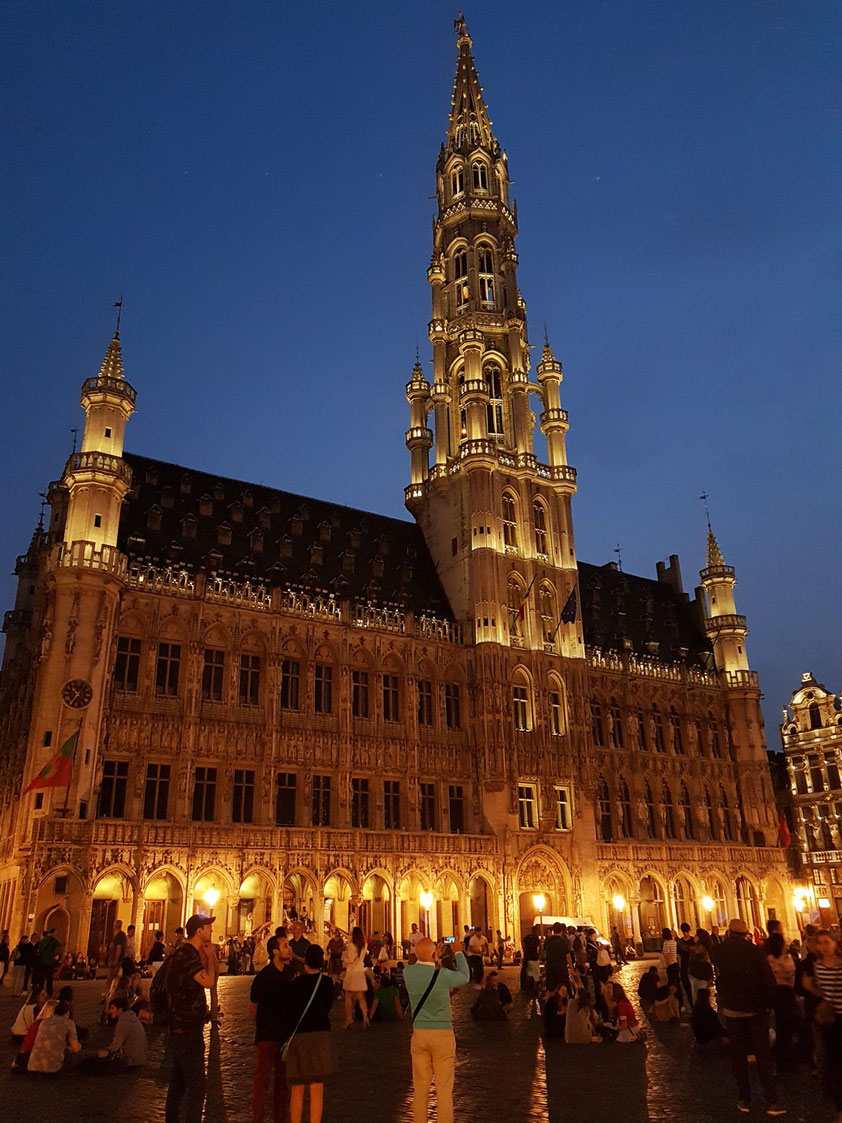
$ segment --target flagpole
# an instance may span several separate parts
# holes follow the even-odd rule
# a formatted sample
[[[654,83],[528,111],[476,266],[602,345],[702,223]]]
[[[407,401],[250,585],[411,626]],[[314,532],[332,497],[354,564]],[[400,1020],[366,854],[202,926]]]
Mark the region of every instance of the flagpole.
[[[75,738],[68,782],[65,793],[65,797],[64,806],[59,810],[63,818],[70,814],[69,799],[69,794],[72,781],[75,762],[75,758],[78,747],[80,736],[84,718],[82,718],[77,729]]]

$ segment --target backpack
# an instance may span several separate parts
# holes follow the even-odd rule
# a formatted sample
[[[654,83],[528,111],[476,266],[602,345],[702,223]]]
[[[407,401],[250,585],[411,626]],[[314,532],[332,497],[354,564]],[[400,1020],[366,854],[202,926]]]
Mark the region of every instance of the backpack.
[[[605,967],[611,966],[611,962],[609,954],[607,950],[604,946],[600,945],[596,957],[596,966]]]
[[[167,985],[167,979],[171,957],[167,955],[153,977],[149,988],[149,1001],[153,1017],[153,1025],[167,1025],[170,1018],[170,997]]]

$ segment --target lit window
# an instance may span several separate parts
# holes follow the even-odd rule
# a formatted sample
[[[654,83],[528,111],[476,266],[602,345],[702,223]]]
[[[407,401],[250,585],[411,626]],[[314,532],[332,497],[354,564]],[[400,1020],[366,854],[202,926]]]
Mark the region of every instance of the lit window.
[[[475,161],[472,165],[472,184],[474,190],[488,191],[488,185],[487,166],[481,161]]]
[[[509,548],[513,549],[517,549],[517,529],[516,506],[514,498],[510,493],[505,492],[502,497],[502,512],[504,545]]]
[[[317,714],[329,714],[333,713],[332,698],[332,688],[333,684],[332,671],[332,665],[317,663],[315,667],[314,688],[314,709]]]
[[[555,600],[553,591],[549,586],[543,585],[539,593],[539,612],[541,620],[542,639],[545,644],[552,644],[555,639],[557,622],[555,616]]]
[[[564,722],[561,691],[555,690],[550,690],[549,695],[549,706],[550,728],[552,736],[561,736],[564,732]]]
[[[539,500],[533,501],[533,521],[535,537],[535,545],[536,553],[543,557],[548,556],[548,539],[546,523],[546,511],[543,504]]]
[[[462,248],[455,253],[453,260],[453,268],[456,312],[460,313],[467,307],[469,299],[468,270],[468,261],[466,249]]]
[[[570,792],[568,786],[555,786],[555,829],[559,831],[568,831],[572,829],[572,821],[570,797]]]
[[[527,685],[515,683],[512,688],[512,707],[514,728],[519,731],[528,731],[531,726],[530,722],[529,691]]]
[[[205,649],[202,682],[202,699],[208,701],[220,702],[223,700],[225,655],[223,651],[215,649]]]
[[[461,729],[461,711],[460,686],[456,683],[445,683],[445,707],[446,725],[448,729],[457,730]]]
[[[486,363],[483,369],[483,375],[486,385],[489,398],[487,409],[487,423],[488,433],[490,437],[499,441],[504,437],[503,418],[502,381],[501,368],[496,362]]]
[[[433,710],[433,696],[432,681],[424,679],[419,679],[417,684],[418,694],[418,726],[432,727],[434,723]]]
[[[510,636],[517,639],[523,636],[522,625],[523,592],[518,582],[512,579],[507,583],[507,607]]]
[[[464,170],[461,165],[454,168],[451,173],[451,192],[453,197],[456,198],[464,193]]]
[[[527,783],[520,783],[518,787],[519,824],[522,829],[536,829],[538,825],[538,812],[537,789],[535,784]]]
[[[492,310],[495,306],[494,258],[491,247],[482,243],[477,249],[477,269],[480,301],[481,307]]]

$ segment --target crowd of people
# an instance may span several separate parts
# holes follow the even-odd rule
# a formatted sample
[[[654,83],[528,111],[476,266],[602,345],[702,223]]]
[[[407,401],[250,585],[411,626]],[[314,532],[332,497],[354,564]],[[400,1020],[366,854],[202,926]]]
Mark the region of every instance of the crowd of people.
[[[520,995],[541,1018],[545,1040],[567,1044],[644,1043],[648,1034],[616,973],[635,952],[613,931],[606,941],[594,929],[554,923],[548,932],[537,925],[527,932],[518,951],[498,933],[465,926],[462,938],[432,941],[414,924],[400,944],[389,933],[328,930],[323,948],[298,915],[266,939],[212,939],[213,917],[194,915],[168,945],[160,931],[142,959],[136,958],[135,931],[117,921],[106,949],[102,1022],[111,1039],[102,1048],[87,1048],[88,1030],[73,1019],[73,988],[61,982],[91,978],[97,969],[82,956],[62,955],[54,931],[24,938],[11,950],[6,932],[0,941],[1,982],[11,965],[14,992],[28,994],[11,1029],[20,1049],[13,1064],[17,1072],[44,1074],[75,1070],[89,1074],[126,1072],[147,1062],[147,1027],[167,1025],[172,1068],[165,1119],[201,1121],[205,1090],[205,1024],[220,1022],[217,981],[222,971],[252,974],[249,1009],[256,1025],[252,1112],[255,1123],[262,1119],[271,1082],[272,1119],[301,1123],[307,1098],[310,1123],[321,1121],[325,1080],[338,1069],[329,1016],[335,1001],[342,1000],[344,1030],[413,1018],[412,1059],[415,1121],[426,1120],[431,1086],[435,1083],[439,1120],[451,1120],[455,1047],[450,1010],[450,989],[472,983],[477,993],[469,1011],[476,1021],[507,1021],[515,1005],[501,969],[508,958],[520,969]],[[754,1060],[769,1116],[786,1114],[778,1095],[777,1076],[801,1062],[820,1070],[835,1105],[836,1123],[842,1123],[842,955],[839,930],[806,927],[803,940],[786,941],[780,922],[771,919],[764,934],[734,918],[723,934],[717,928],[661,932],[661,952],[641,975],[637,990],[641,1008],[652,1024],[686,1021],[700,1050],[729,1053],[741,1112],[751,1111],[750,1060]]]

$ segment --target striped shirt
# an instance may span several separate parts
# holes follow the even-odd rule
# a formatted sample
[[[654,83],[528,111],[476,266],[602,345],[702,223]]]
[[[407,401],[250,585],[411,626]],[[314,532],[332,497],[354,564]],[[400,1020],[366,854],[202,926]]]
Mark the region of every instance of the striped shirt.
[[[842,963],[829,967],[817,961],[813,964],[814,979],[823,997],[833,1008],[837,1015],[842,1015]]]
[[[678,954],[677,943],[674,939],[664,940],[662,947],[662,953],[665,965],[670,966],[678,962]]]

